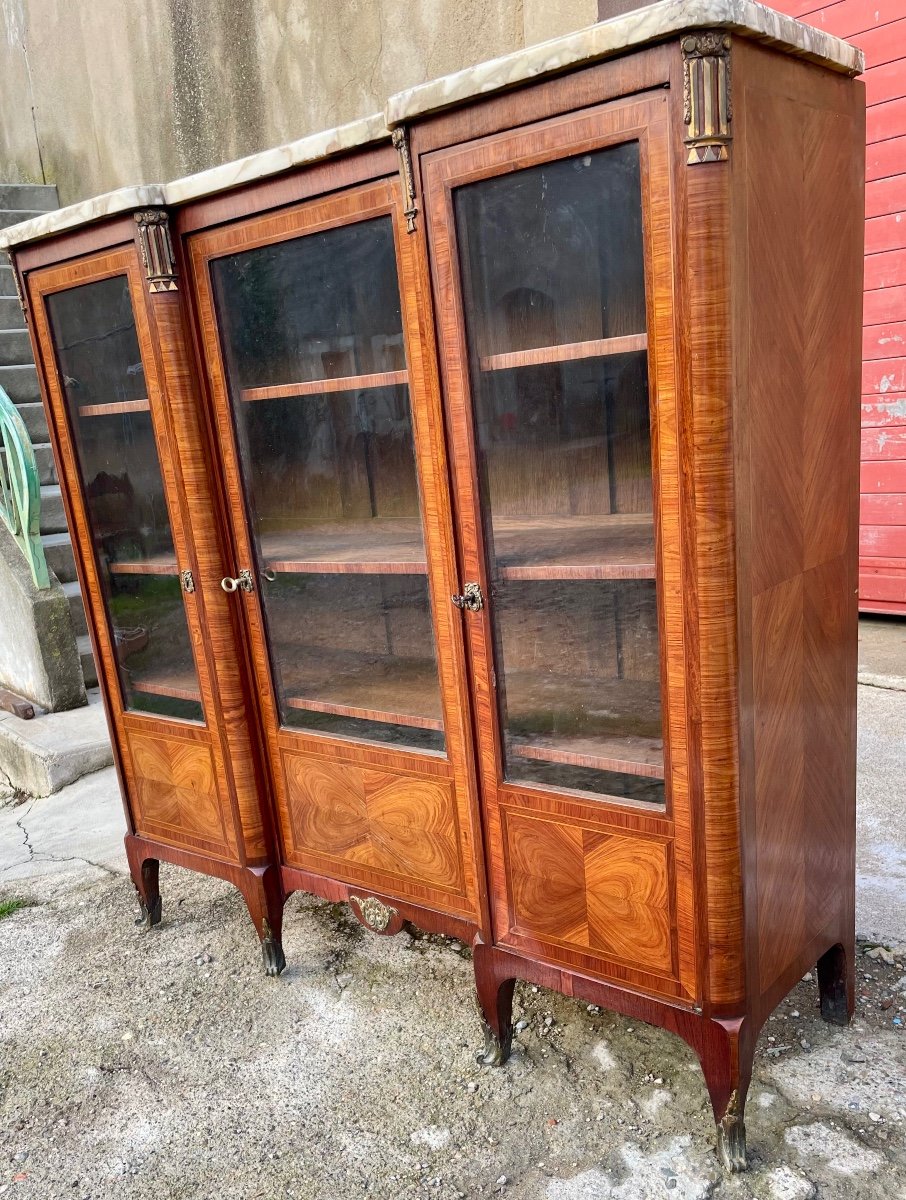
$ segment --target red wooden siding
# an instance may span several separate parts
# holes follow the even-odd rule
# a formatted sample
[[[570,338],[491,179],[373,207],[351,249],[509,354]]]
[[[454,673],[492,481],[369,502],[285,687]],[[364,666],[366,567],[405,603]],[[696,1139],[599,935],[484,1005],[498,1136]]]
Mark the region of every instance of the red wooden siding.
[[[772,0],[779,10],[859,46],[866,54],[867,136],[866,175],[866,237],[862,393],[862,446],[860,562],[860,609],[906,615],[906,0],[839,0],[821,5],[814,0]]]

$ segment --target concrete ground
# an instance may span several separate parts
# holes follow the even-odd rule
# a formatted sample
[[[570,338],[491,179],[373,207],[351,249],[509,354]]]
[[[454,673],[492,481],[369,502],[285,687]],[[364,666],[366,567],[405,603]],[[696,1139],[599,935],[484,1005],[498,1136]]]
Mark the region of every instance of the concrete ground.
[[[859,622],[859,673],[860,683],[884,683],[898,690],[906,689],[906,619],[897,617],[875,616],[870,617],[862,616]]]
[[[506,1196],[521,1200],[700,1200],[840,1200],[865,1197],[906,1198],[906,834],[899,800],[906,775],[906,689],[861,686],[857,929],[871,940],[860,953],[857,1021],[842,1031],[818,1020],[814,980],[802,982],[763,1031],[747,1113],[751,1170],[745,1177],[726,1178],[712,1153],[713,1126],[700,1072],[689,1049],[668,1034],[526,985],[517,990],[519,1029],[513,1060],[502,1070],[479,1068],[473,1058],[479,1039],[468,950],[449,939],[404,935],[389,940],[366,933],[343,908],[296,895],[287,904],[284,941],[289,967],[278,981],[263,977],[253,930],[241,900],[229,885],[163,866],[164,924],[148,935],[133,928],[134,897],[122,852],[123,815],[112,769],[91,775],[51,797],[0,807],[0,900],[18,897],[33,904],[0,919],[0,1196],[118,1200],[124,1197],[331,1200]],[[862,676],[895,660],[882,640],[860,642]],[[879,957],[871,941],[892,948]]]

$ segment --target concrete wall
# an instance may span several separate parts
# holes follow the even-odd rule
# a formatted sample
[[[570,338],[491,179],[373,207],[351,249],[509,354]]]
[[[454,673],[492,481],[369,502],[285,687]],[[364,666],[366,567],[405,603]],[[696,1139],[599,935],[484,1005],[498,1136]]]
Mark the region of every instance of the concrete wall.
[[[168,180],[377,111],[394,91],[589,24],[597,19],[597,0],[0,0],[0,180],[57,183],[62,205],[127,184]]]

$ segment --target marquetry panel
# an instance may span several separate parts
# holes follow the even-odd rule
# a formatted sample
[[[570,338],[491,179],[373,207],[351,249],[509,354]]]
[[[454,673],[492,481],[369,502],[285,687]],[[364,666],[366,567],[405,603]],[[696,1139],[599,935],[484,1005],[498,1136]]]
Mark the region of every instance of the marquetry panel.
[[[673,971],[670,894],[667,844],[505,812],[504,820],[510,887],[511,918],[515,931],[545,941],[554,941],[622,960],[644,969],[666,973]]]
[[[296,852],[313,852],[342,861],[413,880],[443,891],[462,891],[463,883],[452,781],[439,778],[404,777],[385,771],[364,769],[350,763],[317,759],[286,753],[281,757],[285,772],[292,836]]]
[[[216,852],[225,852],[227,839],[217,787],[217,775],[211,750],[207,744],[131,733],[128,744],[134,778],[133,803],[137,833]]]

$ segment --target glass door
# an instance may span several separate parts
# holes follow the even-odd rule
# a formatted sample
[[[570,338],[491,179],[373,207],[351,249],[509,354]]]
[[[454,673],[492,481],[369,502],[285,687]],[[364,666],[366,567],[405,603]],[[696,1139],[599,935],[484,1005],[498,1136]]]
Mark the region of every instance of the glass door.
[[[204,721],[198,677],[189,632],[182,585],[127,275],[123,273],[48,294],[45,303],[60,384],[78,469],[97,577],[103,600],[124,710],[197,722]]]
[[[665,802],[641,170],[639,141],[629,141],[461,185],[453,194],[453,219],[459,254],[478,488],[480,502],[503,779],[661,807]]]
[[[285,865],[474,918],[482,902],[476,869],[475,792],[471,774],[465,657],[460,622],[448,599],[457,585],[441,408],[431,350],[430,319],[415,298],[420,288],[413,239],[407,237],[398,181],[391,177],[198,234],[189,245],[236,552],[235,576],[225,581],[244,613],[274,784]]]
[[[254,555],[252,575],[263,605],[270,665],[282,726],[442,752],[444,735],[429,594],[392,223],[389,215],[217,258],[211,269]]]
[[[464,626],[468,645],[495,937],[501,944],[662,994],[680,995],[694,984],[690,817],[684,735],[685,712],[674,313],[674,276],[667,97],[661,94],[572,113],[423,156],[421,161],[457,506]]]
[[[664,804],[663,764],[639,143],[629,142],[463,186],[454,195],[455,226],[459,245],[475,436],[505,779]]]

